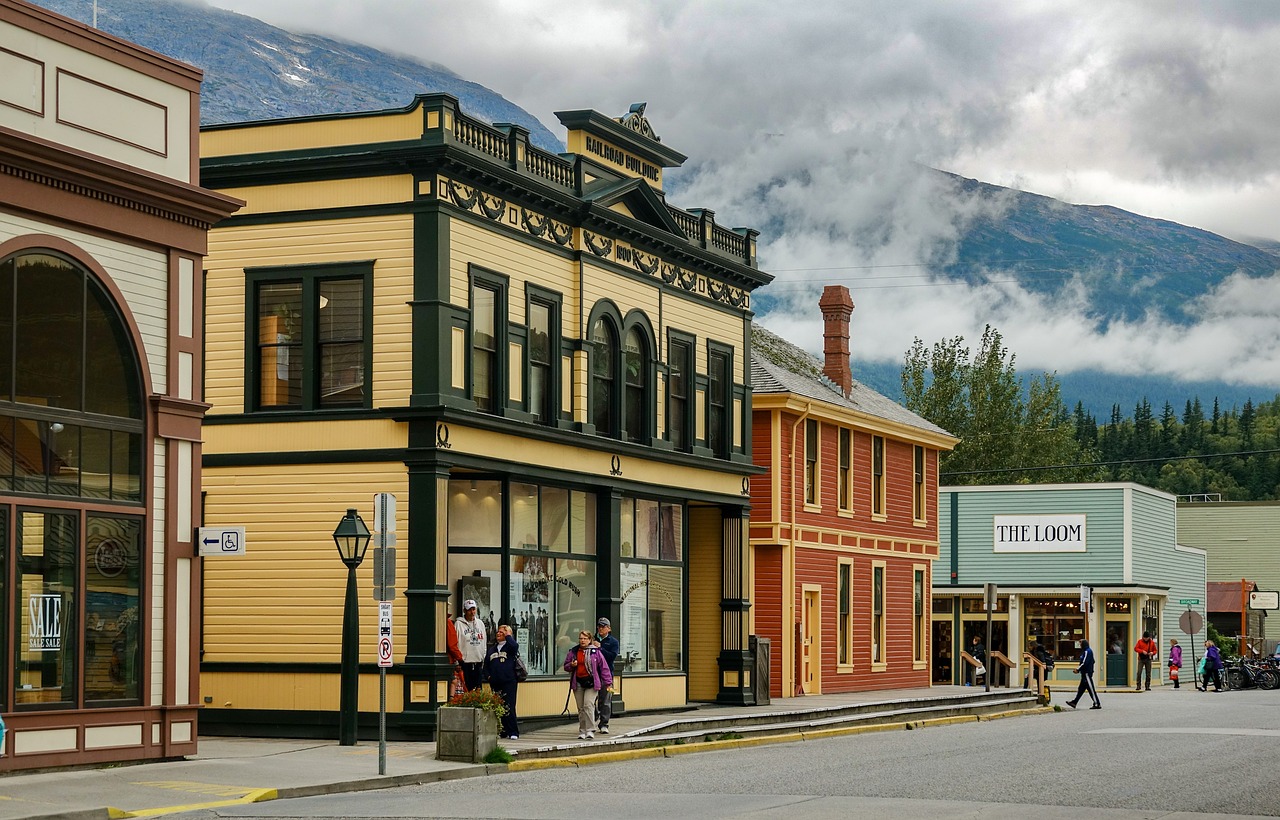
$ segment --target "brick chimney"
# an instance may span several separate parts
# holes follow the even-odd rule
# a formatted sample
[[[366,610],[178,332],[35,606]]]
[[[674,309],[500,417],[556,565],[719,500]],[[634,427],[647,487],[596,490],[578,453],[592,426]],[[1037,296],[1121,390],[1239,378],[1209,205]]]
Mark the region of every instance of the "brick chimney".
[[[848,398],[852,387],[849,340],[850,336],[849,324],[854,305],[847,287],[840,285],[825,286],[819,305],[824,319],[824,358],[823,374],[839,387]]]

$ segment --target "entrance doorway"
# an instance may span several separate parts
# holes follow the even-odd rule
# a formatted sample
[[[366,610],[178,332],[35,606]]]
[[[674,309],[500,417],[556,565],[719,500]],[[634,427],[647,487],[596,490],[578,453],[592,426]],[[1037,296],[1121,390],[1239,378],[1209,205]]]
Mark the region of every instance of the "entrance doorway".
[[[953,684],[953,623],[949,620],[933,620],[932,625],[932,645],[934,653],[932,667],[932,682],[936,684]]]
[[[1129,664],[1130,624],[1127,619],[1114,621],[1109,620],[1105,622],[1106,638],[1105,650],[1106,664],[1105,682],[1107,686],[1127,686],[1130,682],[1128,676]]]
[[[806,694],[821,694],[821,588],[804,586],[801,626],[801,670],[800,684]]]

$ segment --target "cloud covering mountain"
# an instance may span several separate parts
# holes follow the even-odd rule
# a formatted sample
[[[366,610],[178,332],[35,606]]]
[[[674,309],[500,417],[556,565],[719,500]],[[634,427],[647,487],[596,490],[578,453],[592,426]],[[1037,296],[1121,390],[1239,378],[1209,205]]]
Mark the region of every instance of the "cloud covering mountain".
[[[1280,290],[1273,244],[1253,248],[1201,230],[1104,206],[1080,206],[941,173],[937,167],[979,171],[988,179],[1089,197],[1108,190],[1133,203],[1164,189],[1174,208],[1239,193],[1233,205],[1202,212],[1259,235],[1276,233],[1268,221],[1232,209],[1250,200],[1252,180],[1266,182],[1278,141],[1265,139],[1273,108],[1247,68],[1276,64],[1278,18],[1273,12],[1216,5],[1216,13],[1149,3],[1062,5],[1018,2],[961,8],[926,2],[678,3],[653,0],[620,6],[589,3],[549,8],[537,0],[513,8],[484,0],[462,6],[397,0],[251,4],[251,13],[294,21],[290,27],[381,43],[396,55],[333,38],[291,33],[197,3],[99,0],[102,28],[204,67],[206,122],[400,106],[422,91],[448,90],[481,119],[522,122],[543,147],[559,142],[533,115],[431,60],[506,92],[545,118],[556,108],[592,107],[620,115],[632,101],[649,100],[649,118],[667,144],[691,158],[667,179],[670,199],[681,207],[711,206],[721,222],[762,229],[760,261],[777,279],[755,302],[763,325],[814,351],[822,344],[816,301],[824,284],[840,280],[853,290],[855,373],[891,395],[903,353],[916,335],[928,342],[960,334],[975,342],[988,322],[1000,329],[1023,370],[1059,372],[1068,401],[1082,395],[1100,413],[1116,401],[1127,411],[1141,396],[1178,402],[1193,392],[1230,403],[1273,396],[1280,385]],[[87,20],[89,0],[44,0],[41,5]],[[1051,178],[1045,170],[1060,161],[1079,171]]]

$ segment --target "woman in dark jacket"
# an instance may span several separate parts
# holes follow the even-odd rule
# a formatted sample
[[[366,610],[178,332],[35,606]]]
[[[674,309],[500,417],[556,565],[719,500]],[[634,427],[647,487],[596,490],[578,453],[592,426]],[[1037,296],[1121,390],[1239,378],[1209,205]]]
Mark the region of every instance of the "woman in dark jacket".
[[[1213,640],[1208,640],[1205,645],[1204,674],[1200,691],[1207,691],[1209,683],[1213,683],[1215,692],[1222,692],[1222,686],[1221,671],[1223,667],[1223,663],[1220,652]]]
[[[492,690],[501,697],[506,708],[506,713],[502,718],[501,737],[518,740],[519,734],[516,708],[518,683],[516,675],[516,659],[519,649],[510,627],[506,623],[497,627],[495,646],[484,662],[484,674]]]

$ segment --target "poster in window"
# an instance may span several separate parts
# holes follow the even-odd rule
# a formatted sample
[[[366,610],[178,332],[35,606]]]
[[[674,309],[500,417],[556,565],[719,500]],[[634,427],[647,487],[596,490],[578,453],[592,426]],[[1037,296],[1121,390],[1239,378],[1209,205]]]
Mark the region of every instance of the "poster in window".
[[[620,580],[623,593],[618,628],[614,633],[620,644],[619,655],[616,662],[616,669],[625,672],[645,671],[646,667],[648,621],[647,617],[648,601],[647,565],[635,563],[623,563],[620,567]]]
[[[544,556],[526,556],[518,555],[513,557],[510,597],[514,610],[512,627],[515,631],[531,675],[548,674],[551,668],[547,650],[549,623],[549,588],[548,559]]]

